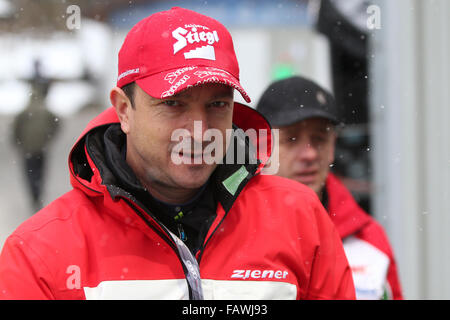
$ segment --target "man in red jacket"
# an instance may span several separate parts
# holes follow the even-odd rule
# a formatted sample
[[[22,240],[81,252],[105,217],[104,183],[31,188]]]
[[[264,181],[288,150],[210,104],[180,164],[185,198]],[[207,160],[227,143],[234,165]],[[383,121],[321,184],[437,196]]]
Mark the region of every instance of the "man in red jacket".
[[[269,155],[254,147],[265,143],[269,151],[272,147],[270,125],[255,110],[234,102],[234,88],[249,102],[249,98],[239,82],[239,70],[230,33],[216,20],[181,7],[152,15],[141,21],[129,32],[119,53],[119,69],[117,85],[109,94],[113,106],[90,122],[75,144],[69,156],[70,179],[73,189],[53,202],[17,228],[4,245],[0,258],[0,298],[8,299],[355,299],[355,293],[351,272],[338,233],[317,197],[309,188],[287,179],[260,174]],[[258,138],[248,132],[267,132]]]
[[[330,172],[330,167],[334,160],[335,143],[337,134],[335,126],[340,123],[340,113],[332,95],[312,81],[296,76],[272,83],[263,94],[256,109],[263,114],[273,126],[280,129],[280,142],[279,147],[280,168],[278,175],[303,183],[316,192],[336,226],[342,240],[352,271],[358,299],[402,299],[402,294],[393,253],[383,228],[372,218],[360,208],[350,193],[338,178]]]

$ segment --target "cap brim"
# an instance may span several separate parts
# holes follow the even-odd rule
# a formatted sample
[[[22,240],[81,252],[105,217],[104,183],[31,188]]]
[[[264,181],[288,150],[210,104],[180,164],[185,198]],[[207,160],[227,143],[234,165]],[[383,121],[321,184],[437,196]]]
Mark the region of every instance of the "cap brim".
[[[146,93],[155,98],[162,99],[172,96],[188,88],[209,83],[215,83],[227,85],[239,91],[242,96],[247,103],[252,101],[237,79],[229,73],[221,69],[211,67],[191,66],[169,70],[142,78],[135,81]]]
[[[339,124],[341,122],[337,118],[329,113],[319,109],[306,108],[303,110],[291,110],[291,112],[280,113],[275,115],[269,115],[268,118],[269,122],[273,125],[279,127],[289,126],[301,121],[313,118],[322,118],[328,120],[335,125]]]

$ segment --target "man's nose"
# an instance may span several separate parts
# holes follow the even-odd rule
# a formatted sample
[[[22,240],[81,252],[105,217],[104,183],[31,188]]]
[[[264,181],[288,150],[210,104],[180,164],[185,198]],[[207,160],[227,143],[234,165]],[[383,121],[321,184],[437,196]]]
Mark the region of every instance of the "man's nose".
[[[298,145],[296,152],[297,157],[299,160],[306,161],[313,161],[317,159],[318,155],[318,151],[316,147],[314,146],[309,142],[305,142]]]
[[[209,127],[208,120],[206,112],[202,111],[195,111],[190,113],[188,119],[187,118],[186,128],[190,133],[192,138],[197,142],[201,142],[202,141],[205,134],[205,131],[207,131]]]

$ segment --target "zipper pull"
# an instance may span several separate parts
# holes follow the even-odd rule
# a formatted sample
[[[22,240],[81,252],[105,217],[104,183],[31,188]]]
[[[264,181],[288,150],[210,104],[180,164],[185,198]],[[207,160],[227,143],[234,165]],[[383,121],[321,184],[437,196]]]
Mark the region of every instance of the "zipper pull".
[[[187,237],[181,223],[180,223],[178,224],[177,225],[177,226],[179,234],[180,239],[184,242],[187,240]]]

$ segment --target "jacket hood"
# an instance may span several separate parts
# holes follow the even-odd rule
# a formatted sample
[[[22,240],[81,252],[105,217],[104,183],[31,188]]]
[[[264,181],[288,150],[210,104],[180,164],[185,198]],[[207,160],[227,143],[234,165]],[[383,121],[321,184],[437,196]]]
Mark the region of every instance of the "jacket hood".
[[[349,191],[339,179],[334,175],[330,173],[327,178],[326,183],[326,188],[328,195],[328,210],[330,218],[334,222],[339,234],[342,239],[358,232],[367,225],[371,221],[371,217],[358,205]]]
[[[70,174],[70,180],[73,187],[80,188],[92,196],[101,194],[106,190],[103,190],[101,174],[94,164],[86,149],[85,141],[88,134],[98,128],[120,122],[114,108],[110,107],[90,121],[77,140],[70,152],[68,161]],[[245,132],[250,129],[254,129],[257,134],[247,136],[257,152],[256,157],[258,160],[258,167],[255,173],[256,175],[263,168],[269,159],[272,151],[272,133],[270,125],[266,119],[259,113],[255,110],[242,104],[235,102],[233,114],[233,124]],[[261,146],[262,145],[268,146],[263,151],[255,146]],[[260,130],[266,130],[267,135],[259,135]]]

